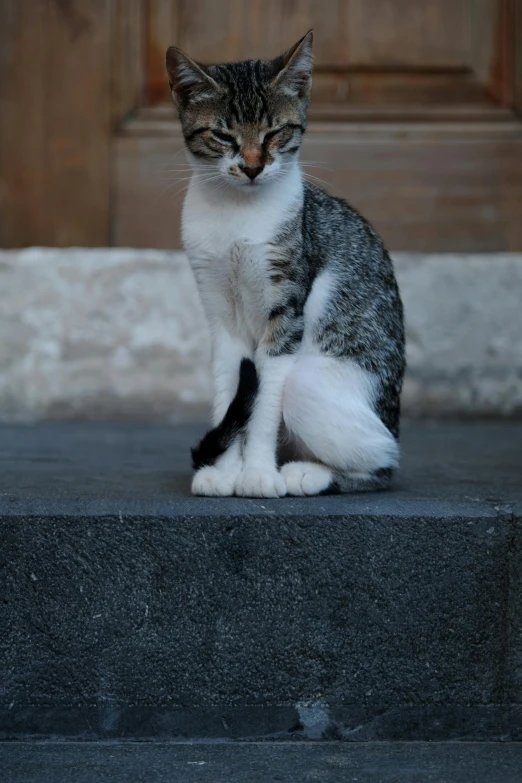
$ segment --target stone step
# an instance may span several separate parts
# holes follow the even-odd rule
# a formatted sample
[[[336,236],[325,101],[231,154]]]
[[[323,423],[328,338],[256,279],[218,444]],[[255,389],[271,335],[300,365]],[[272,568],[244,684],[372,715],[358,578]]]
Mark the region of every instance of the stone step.
[[[35,737],[172,739],[177,738],[278,738],[369,740],[522,739],[522,423],[456,423],[406,423],[403,436],[404,465],[393,492],[379,494],[272,500],[190,498],[188,449],[203,428],[92,424],[58,424],[1,428],[0,525],[0,666],[1,676],[0,727],[3,739]]]
[[[331,743],[268,742],[264,743],[90,743],[8,742],[0,745],[0,763],[5,781],[9,783],[94,783],[172,783],[267,783],[274,780],[295,783],[326,780],[330,783],[486,783],[519,783],[522,766],[522,745],[518,743]]]

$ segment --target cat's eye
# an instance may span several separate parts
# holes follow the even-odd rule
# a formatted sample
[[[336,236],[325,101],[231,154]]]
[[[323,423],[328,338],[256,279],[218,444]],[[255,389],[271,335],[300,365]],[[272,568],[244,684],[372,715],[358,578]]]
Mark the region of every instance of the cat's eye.
[[[288,125],[283,125],[283,128],[277,128],[272,131],[268,131],[268,133],[265,133],[265,137],[262,142],[272,141],[272,139],[276,139],[279,135],[280,136],[287,131],[291,130],[291,127]]]
[[[284,139],[283,144],[289,141],[295,130],[300,130],[302,134],[304,130],[303,125],[292,123],[287,123],[281,127],[267,132],[264,137],[263,142],[264,144],[269,142],[274,139],[279,140]]]
[[[265,142],[267,142],[275,138],[289,128],[286,125],[280,128],[276,129],[275,129],[266,133],[263,140]]]
[[[211,129],[212,135],[222,144],[229,146],[235,146],[237,143],[235,138],[229,134],[223,133],[219,131]]]

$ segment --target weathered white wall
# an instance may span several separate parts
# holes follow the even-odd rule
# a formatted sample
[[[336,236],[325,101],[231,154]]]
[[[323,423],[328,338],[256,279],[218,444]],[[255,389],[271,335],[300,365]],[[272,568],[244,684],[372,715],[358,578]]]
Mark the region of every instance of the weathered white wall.
[[[408,355],[408,373],[403,396],[404,410],[411,415],[452,414],[501,415],[522,414],[522,254],[430,255],[400,253],[395,255],[397,273],[406,310]]]
[[[0,252],[0,418],[5,421],[84,417],[177,419],[198,414],[208,405],[211,393],[208,341],[203,313],[187,261],[182,254],[157,251],[125,250],[33,249]],[[396,268],[406,309],[409,367],[403,398],[404,413],[412,415],[507,415],[522,412],[522,254],[454,256],[396,253]]]

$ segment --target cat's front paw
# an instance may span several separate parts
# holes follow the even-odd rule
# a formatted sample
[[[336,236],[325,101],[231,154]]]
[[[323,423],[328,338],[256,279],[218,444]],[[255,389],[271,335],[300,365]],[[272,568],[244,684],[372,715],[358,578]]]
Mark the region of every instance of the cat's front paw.
[[[242,471],[239,475],[235,483],[235,495],[243,497],[283,497],[286,493],[286,485],[280,474],[276,469],[270,468],[266,469],[247,469]]]
[[[220,497],[233,496],[237,473],[223,470],[213,466],[205,466],[197,471],[193,478],[191,490],[193,495],[212,496],[216,496]]]

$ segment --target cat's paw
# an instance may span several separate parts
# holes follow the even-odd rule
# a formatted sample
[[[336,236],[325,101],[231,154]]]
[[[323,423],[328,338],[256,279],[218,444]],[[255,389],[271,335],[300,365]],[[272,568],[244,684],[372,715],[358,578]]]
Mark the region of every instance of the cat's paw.
[[[193,478],[191,489],[193,495],[212,496],[219,496],[217,497],[232,496],[234,493],[234,488],[237,476],[237,473],[225,470],[212,466],[205,466],[197,471]]]
[[[285,483],[280,474],[276,469],[270,468],[265,469],[247,469],[242,471],[239,475],[235,483],[235,495],[243,497],[283,497],[286,493],[286,488]]]
[[[328,467],[317,463],[296,461],[288,463],[282,466],[281,471],[281,475],[286,485],[287,493],[294,496],[303,496],[316,495],[325,490],[330,486],[333,477],[332,472]]]

